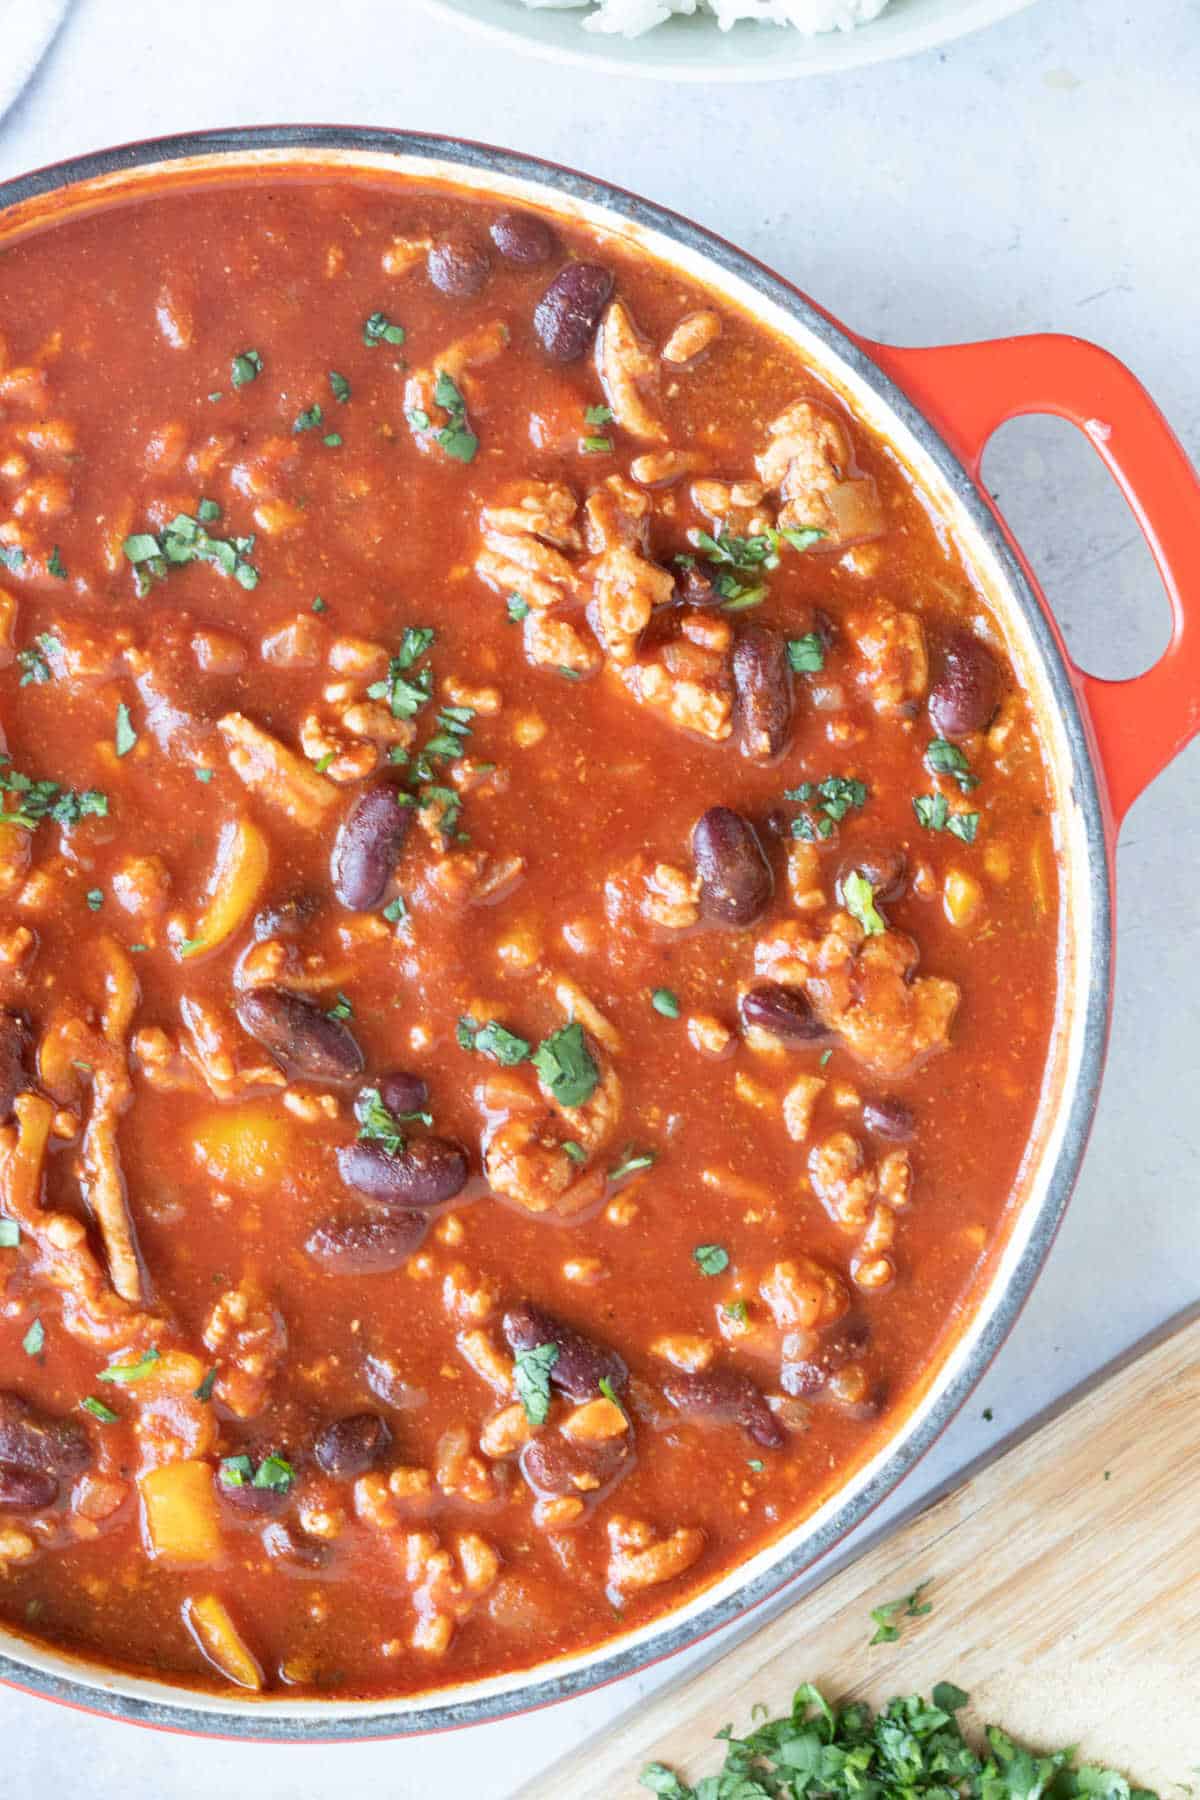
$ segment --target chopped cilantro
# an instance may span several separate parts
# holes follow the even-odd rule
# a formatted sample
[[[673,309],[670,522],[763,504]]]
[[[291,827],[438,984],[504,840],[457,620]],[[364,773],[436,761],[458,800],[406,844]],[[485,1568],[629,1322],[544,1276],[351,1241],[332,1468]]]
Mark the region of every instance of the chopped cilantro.
[[[206,524],[214,522],[221,517],[221,506],[215,501],[208,498],[202,498],[197,507],[196,516],[199,521]]]
[[[47,569],[49,574],[57,579],[64,580],[68,579],[68,572],[62,560],[59,546],[55,543],[47,563]]]
[[[327,447],[341,447],[344,441],[342,435],[336,432],[331,432],[323,436],[322,443]]]
[[[831,775],[818,783],[804,782],[798,788],[785,790],[785,799],[809,808],[793,821],[791,830],[794,837],[807,841],[831,838],[836,825],[842,821],[850,810],[863,808],[868,796],[867,784],[855,778]]]
[[[408,908],[405,899],[398,895],[382,908],[382,915],[389,923],[398,924],[402,923],[408,916]]]
[[[803,528],[781,528],[777,534],[793,548],[801,552],[805,551],[821,540],[826,536],[826,531],[813,527]]]
[[[382,311],[377,311],[369,316],[364,323],[362,336],[364,344],[368,347],[374,347],[382,343],[400,347],[405,341],[405,332],[403,327],[390,321]]]
[[[547,1341],[528,1350],[518,1352],[514,1360],[514,1384],[529,1423],[536,1425],[542,1425],[548,1416],[550,1404],[550,1372],[559,1357],[559,1345]]]
[[[586,1163],[587,1153],[580,1144],[573,1140],[566,1140],[561,1147],[572,1161],[578,1164]]]
[[[203,783],[209,783],[213,779],[214,769],[202,767],[197,767],[194,771],[197,779]]]
[[[600,454],[611,454],[614,447],[612,438],[604,435],[585,435],[580,440],[580,453],[593,455]]]
[[[323,411],[320,403],[313,403],[310,407],[301,411],[294,420],[292,429],[294,434],[300,434],[317,429],[323,420]]]
[[[99,1381],[126,1384],[139,1381],[151,1374],[160,1357],[160,1353],[156,1347],[151,1347],[145,1351],[141,1358],[132,1364],[114,1365],[100,1371],[98,1377]]]
[[[32,830],[46,818],[64,827],[71,827],[87,816],[106,817],[108,810],[108,796],[97,790],[74,791],[48,780],[36,781],[11,767],[10,757],[0,752],[0,793],[14,795],[17,803],[12,810],[0,810],[0,822]]]
[[[725,1316],[735,1323],[742,1324],[746,1323],[748,1319],[748,1304],[743,1298],[734,1301],[725,1303],[722,1307],[722,1311]]]
[[[672,1019],[677,1019],[680,1015],[680,1008],[677,996],[671,989],[663,987],[655,990],[651,996],[651,1004],[656,1011],[663,1016]]]
[[[571,681],[579,681],[583,678],[581,672],[565,665],[556,665],[556,672],[562,677]]]
[[[206,1404],[210,1401],[214,1390],[217,1377],[217,1371],[214,1366],[207,1371],[198,1387],[193,1392],[193,1396],[197,1401]]]
[[[747,1465],[750,1470],[757,1473],[762,1471],[764,1467],[763,1461],[757,1458],[747,1459]]]
[[[530,612],[530,605],[519,593],[513,592],[507,597],[507,614],[510,621],[516,623],[523,622]]]
[[[929,743],[926,753],[926,763],[931,772],[953,778],[963,793],[968,793],[979,785],[980,778],[971,772],[967,756],[960,747],[944,739],[934,739]]]
[[[138,734],[132,724],[128,706],[123,702],[117,706],[115,729],[115,749],[117,757],[124,757],[133,749],[138,741]]]
[[[25,559],[25,554],[23,549],[15,545],[0,544],[0,561],[12,574],[20,571],[24,565]]]
[[[319,595],[312,600],[311,609],[314,613],[320,614],[327,610],[327,604],[323,598]]]
[[[377,1088],[363,1089],[355,1103],[355,1113],[360,1125],[359,1140],[379,1143],[388,1155],[397,1156],[405,1149],[405,1139],[398,1119],[385,1104]]]
[[[328,372],[329,385],[336,401],[340,404],[345,404],[351,396],[351,385],[347,378],[339,372],[332,370]]]
[[[326,1016],[332,1020],[343,1021],[354,1017],[352,1004],[345,994],[337,991],[334,1006],[326,1011]]]
[[[611,422],[614,418],[614,414],[611,408],[603,404],[586,406],[584,414],[585,423],[590,426],[603,426]]]
[[[801,637],[787,640],[787,650],[791,669],[797,673],[815,673],[824,669],[825,651],[823,640],[818,632],[813,631]]]
[[[456,1038],[461,1047],[489,1056],[503,1066],[516,1066],[530,1057],[531,1044],[494,1020],[480,1026],[467,1015],[458,1020]]]
[[[246,1453],[222,1458],[219,1468],[221,1480],[227,1486],[238,1488],[248,1486],[286,1493],[294,1483],[295,1473],[291,1464],[278,1454],[271,1454],[261,1460],[256,1469],[251,1458]]]
[[[545,1038],[533,1055],[533,1063],[540,1079],[560,1105],[568,1108],[583,1105],[592,1095],[600,1079],[600,1073],[587,1046],[582,1027],[576,1020]]]
[[[915,1618],[927,1615],[932,1611],[932,1604],[928,1602],[922,1603],[920,1598],[929,1583],[925,1582],[901,1599],[885,1603],[871,1611],[871,1617],[877,1629],[870,1641],[871,1646],[897,1641],[901,1635],[899,1627],[894,1622],[898,1614],[904,1618]]]
[[[262,370],[263,362],[261,355],[256,349],[250,349],[237,354],[233,358],[231,366],[231,381],[236,389],[255,380]]]
[[[466,463],[472,462],[479,448],[478,438],[469,428],[466,417],[466,403],[457,385],[445,371],[438,371],[434,392],[435,403],[448,414],[448,423],[434,432],[434,440],[448,457]]]
[[[393,717],[410,719],[432,698],[433,676],[429,669],[422,670],[410,680],[407,673],[429,648],[436,636],[432,627],[410,627],[405,631],[398,653],[390,659],[387,678],[369,685],[367,692],[370,698],[387,700]]]
[[[18,652],[17,661],[23,672],[19,682],[19,687],[50,682],[53,677],[53,672],[45,658],[62,652],[61,642],[48,633],[40,633],[35,640],[36,648],[30,647]]]
[[[198,518],[181,512],[159,534],[137,533],[124,539],[123,550],[128,561],[134,565],[136,591],[140,598],[149,593],[152,583],[165,578],[170,568],[196,562],[209,564],[227,576],[232,576],[243,588],[250,590],[257,586],[260,574],[249,560],[255,541],[254,535],[224,539],[212,537]]]
[[[315,761],[314,767],[317,773],[322,774],[326,773],[335,759],[336,752],[331,750],[325,753]]]
[[[26,1355],[33,1357],[40,1355],[44,1349],[46,1337],[45,1328],[39,1316],[35,1318],[22,1339],[22,1347]]]
[[[99,888],[92,888],[87,891],[85,898],[88,908],[94,912],[99,911],[103,903],[104,898],[103,891]]]
[[[618,1164],[609,1171],[609,1180],[615,1182],[623,1180],[634,1174],[654,1165],[657,1159],[657,1152],[636,1152],[631,1149],[624,1154]]]
[[[81,1408],[102,1423],[112,1423],[118,1420],[119,1415],[101,1401],[91,1396],[87,1396],[80,1402]]]
[[[913,800],[914,813],[922,826],[934,832],[945,831],[969,845],[974,843],[980,816],[978,812],[952,813],[945,795],[939,792],[934,794],[915,796]]]
[[[667,1800],[898,1800],[1071,1800],[1083,1794],[1097,1800],[1159,1800],[1151,1791],[1135,1788],[1117,1772],[1093,1766],[1075,1767],[1075,1751],[1066,1749],[1040,1756],[1016,1745],[1000,1728],[989,1726],[980,1754],[966,1740],[956,1717],[970,1697],[952,1682],[936,1683],[928,1700],[917,1693],[894,1697],[878,1715],[860,1700],[835,1710],[811,1683],[797,1687],[788,1714],[773,1720],[764,1716],[746,1736],[737,1736],[730,1725],[717,1734],[727,1742],[723,1769],[691,1788],[663,1763],[651,1762],[640,1771],[640,1786]]]
[[[861,871],[853,869],[842,881],[842,897],[847,910],[870,936],[882,934],[887,930],[887,923],[875,907],[873,886]]]
[[[16,1248],[20,1242],[20,1229],[19,1224],[16,1220],[0,1217],[0,1248]]]
[[[693,1258],[704,1275],[714,1277],[724,1272],[729,1264],[729,1255],[724,1248],[716,1244],[704,1244],[693,1250]]]

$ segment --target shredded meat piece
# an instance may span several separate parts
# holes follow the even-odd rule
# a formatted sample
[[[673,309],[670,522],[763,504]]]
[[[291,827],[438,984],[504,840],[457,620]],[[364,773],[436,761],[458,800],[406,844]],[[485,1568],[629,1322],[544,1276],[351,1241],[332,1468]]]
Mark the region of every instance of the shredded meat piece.
[[[570,620],[532,611],[524,620],[523,639],[525,653],[530,661],[538,666],[565,669],[586,676],[596,673],[603,661],[596,643],[592,637]]]
[[[239,712],[227,714],[218,721],[218,728],[226,744],[230,765],[243,782],[271,805],[281,810],[289,819],[304,829],[315,829],[338,799],[336,789],[290,750]]]
[[[425,879],[441,900],[455,906],[495,904],[510,895],[520,883],[525,867],[525,859],[515,855],[496,856],[486,850],[473,851],[452,851],[438,858],[426,871]]]
[[[819,1019],[839,1034],[862,1063],[881,1074],[897,1076],[910,1072],[929,1056],[945,1047],[959,998],[959,986],[945,978],[915,975],[919,951],[910,936],[892,929],[869,938],[848,914],[837,912],[822,937],[811,934],[801,921],[785,920],[755,946],[755,971],[789,985],[802,985]]]
[[[759,476],[767,488],[778,490],[781,502],[777,525],[782,529],[816,528],[824,532],[828,548],[841,548],[883,534],[884,519],[873,480],[858,473],[847,428],[835,414],[806,400],[792,405],[770,425],[770,445],[755,459]]]
[[[703,479],[691,483],[690,494],[693,503],[720,532],[735,536],[753,536],[764,532],[772,526],[772,516],[764,504],[766,490],[761,483],[754,481],[726,482],[714,479]]]
[[[612,549],[629,548],[644,551],[647,547],[652,505],[650,497],[620,475],[613,475],[590,493],[585,504],[585,536],[588,550],[597,555]]]
[[[573,521],[579,507],[570,490],[558,484],[535,482],[507,491],[499,503],[485,507],[479,516],[483,545],[476,558],[475,570],[491,589],[505,595],[515,592],[534,609],[545,610],[579,597],[577,573],[564,551],[581,549],[583,541]]]
[[[719,314],[708,308],[687,314],[674,328],[663,347],[661,354],[664,361],[673,365],[685,366],[710,348],[721,336],[722,322]]]
[[[867,610],[847,617],[846,627],[859,659],[858,682],[866,691],[876,712],[884,717],[911,716],[927,691],[929,674],[928,659],[921,622],[915,613],[900,610],[880,599]]]
[[[656,401],[659,376],[659,360],[641,337],[625,305],[619,300],[613,300],[603,317],[596,339],[596,367],[610,408],[618,425],[633,436],[652,442],[667,442],[667,433],[657,410],[650,402]]]
[[[410,1639],[414,1648],[435,1655],[446,1654],[456,1625],[466,1619],[480,1598],[496,1583],[502,1562],[494,1547],[478,1533],[463,1533],[454,1540],[456,1564],[433,1532],[409,1533],[405,1540],[405,1574],[412,1591],[418,1619]]]
[[[142,1350],[162,1332],[163,1319],[136,1308],[114,1291],[88,1244],[86,1225],[68,1214],[42,1210],[40,1196],[46,1151],[54,1115],[53,1103],[41,1095],[24,1092],[13,1102],[17,1128],[0,1129],[0,1200],[3,1212],[17,1223],[38,1250],[36,1273],[62,1292],[62,1326],[72,1335],[102,1353],[125,1349]]]
[[[262,1410],[271,1382],[287,1351],[287,1331],[282,1317],[253,1277],[245,1277],[239,1285],[222,1295],[212,1307],[202,1335],[206,1347],[221,1360],[215,1393],[239,1418],[251,1418]]]
[[[586,1168],[578,1159],[578,1150],[590,1159],[612,1139],[621,1112],[621,1084],[612,1066],[594,1041],[588,1046],[602,1075],[591,1097],[580,1107],[562,1107],[545,1085],[538,1081],[543,1105],[522,1078],[488,1084],[481,1096],[489,1121],[484,1140],[484,1172],[491,1188],[528,1212],[572,1214],[599,1197],[604,1185],[603,1171]],[[578,1146],[575,1157],[564,1148],[567,1142]]]
[[[732,734],[733,690],[727,649],[713,648],[688,636],[685,624],[685,633],[623,671],[625,685],[635,698],[680,727],[713,741],[723,741]],[[716,621],[727,628],[727,621]]]
[[[666,930],[679,930],[694,926],[699,919],[700,877],[641,852],[635,858],[607,878],[605,885],[605,911],[610,923],[616,929],[639,934],[648,923]]]
[[[610,1547],[608,1570],[608,1591],[617,1601],[626,1594],[673,1579],[690,1568],[704,1550],[705,1536],[703,1529],[682,1527],[665,1537],[656,1537],[653,1527],[645,1521],[617,1515],[609,1519],[607,1529]]]

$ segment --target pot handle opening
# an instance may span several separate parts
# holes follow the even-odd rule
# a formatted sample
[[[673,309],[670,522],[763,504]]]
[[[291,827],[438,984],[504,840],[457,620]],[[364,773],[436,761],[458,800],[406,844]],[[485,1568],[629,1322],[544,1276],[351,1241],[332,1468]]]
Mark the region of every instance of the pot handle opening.
[[[1142,674],[1123,680],[1101,679],[1071,665],[1097,748],[1115,828],[1139,794],[1200,729],[1200,482],[1176,436],[1142,385],[1119,359],[1089,342],[1066,335],[1042,334],[928,349],[896,348],[868,342],[862,346],[930,420],[970,473],[1003,527],[1003,520],[980,481],[980,460],[989,437],[1004,421],[1017,416],[1044,412],[1066,419],[1084,433],[1116,481],[1146,539],[1167,592],[1172,616],[1171,639],[1159,660]]]

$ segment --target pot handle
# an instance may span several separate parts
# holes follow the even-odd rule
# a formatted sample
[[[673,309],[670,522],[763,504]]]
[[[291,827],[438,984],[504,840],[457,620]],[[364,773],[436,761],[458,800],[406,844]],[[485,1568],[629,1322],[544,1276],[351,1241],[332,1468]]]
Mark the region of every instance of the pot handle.
[[[1147,541],[1170,601],[1173,628],[1167,648],[1153,667],[1127,680],[1103,680],[1070,665],[1090,722],[1116,828],[1142,791],[1200,729],[1200,481],[1167,421],[1133,373],[1114,356],[1088,341],[1065,335],[1043,334],[925,349],[863,343],[863,347],[931,421],[993,505],[979,478],[984,445],[998,426],[1012,417],[1036,413],[1056,414],[1077,426],[1087,437],[1119,485]]]

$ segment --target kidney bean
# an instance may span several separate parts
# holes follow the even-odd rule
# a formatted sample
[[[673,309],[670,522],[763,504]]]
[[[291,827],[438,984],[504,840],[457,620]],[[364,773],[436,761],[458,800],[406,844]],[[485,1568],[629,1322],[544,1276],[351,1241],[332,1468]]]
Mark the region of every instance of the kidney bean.
[[[569,1325],[527,1300],[508,1310],[503,1317],[503,1332],[513,1352],[528,1351],[549,1342],[558,1346],[559,1356],[549,1370],[550,1382],[576,1402],[598,1397],[600,1379],[605,1378],[617,1392],[625,1385],[629,1375],[626,1364],[616,1352],[599,1346]]]
[[[875,1136],[900,1143],[910,1140],[916,1130],[913,1111],[905,1101],[893,1096],[881,1096],[864,1102],[863,1122],[866,1129]]]
[[[391,1435],[383,1418],[376,1413],[365,1411],[330,1422],[317,1436],[314,1447],[315,1461],[325,1473],[339,1479],[355,1478],[375,1467],[385,1453],[391,1441]]]
[[[53,1503],[58,1493],[58,1482],[54,1476],[45,1471],[0,1461],[0,1510],[21,1511],[39,1511]]]
[[[759,762],[770,762],[782,754],[790,740],[793,714],[793,680],[784,638],[767,626],[752,624],[742,628],[734,646],[732,665],[742,755]]]
[[[16,1096],[30,1087],[29,1061],[31,1038],[28,1026],[22,1018],[12,1012],[2,1011],[0,1015],[0,1122],[11,1117]]]
[[[518,1460],[521,1473],[530,1488],[540,1497],[583,1496],[591,1503],[600,1498],[619,1476],[628,1473],[634,1461],[630,1432],[621,1436],[594,1443],[575,1443],[558,1434],[545,1434],[529,1441],[523,1448]],[[576,1477],[582,1477],[586,1485],[582,1489]]]
[[[838,641],[839,633],[837,625],[833,619],[824,609],[818,607],[813,610],[813,627],[820,639],[826,653],[832,650]]]
[[[740,1372],[729,1368],[711,1368],[703,1371],[672,1373],[662,1384],[664,1393],[671,1404],[686,1415],[716,1424],[733,1422],[741,1426],[756,1444],[768,1448],[779,1448],[785,1443],[785,1433],[768,1406],[762,1393],[749,1378]]]
[[[357,1217],[334,1217],[319,1224],[306,1240],[305,1251],[334,1274],[369,1274],[398,1268],[418,1249],[426,1234],[429,1222],[426,1214],[415,1211],[391,1211]]]
[[[786,1043],[811,1044],[828,1038],[831,1034],[814,1013],[805,993],[801,989],[776,983],[761,983],[743,995],[739,1006],[744,1026],[762,1030]]]
[[[275,1560],[306,1570],[325,1568],[330,1559],[332,1546],[303,1534],[284,1521],[274,1520],[262,1528],[261,1539],[267,1553]]]
[[[830,1377],[864,1350],[870,1338],[870,1328],[863,1320],[849,1319],[820,1338],[808,1333],[784,1340],[780,1379],[784,1392],[794,1397],[808,1398],[817,1394],[827,1385]]]
[[[254,937],[259,941],[280,937],[297,938],[314,917],[319,905],[317,897],[311,894],[297,894],[265,906],[256,913],[253,923]]]
[[[375,1087],[383,1104],[394,1116],[399,1117],[425,1110],[429,1096],[427,1084],[420,1076],[406,1071],[394,1070],[382,1073],[376,1078]]]
[[[470,1171],[465,1149],[449,1140],[431,1136],[412,1140],[403,1151],[393,1155],[380,1142],[360,1141],[339,1147],[337,1154],[339,1171],[344,1184],[376,1200],[407,1208],[432,1207],[455,1197],[465,1185]]]
[[[955,739],[982,730],[990,723],[998,704],[1000,681],[999,667],[993,654],[974,633],[959,626],[950,633],[943,644],[941,673],[930,689],[928,700],[929,717],[936,731],[942,738]]]
[[[856,871],[865,876],[871,886],[877,903],[898,900],[905,891],[907,875],[907,858],[902,850],[868,845],[858,849],[841,864],[836,881],[840,898],[845,877]]]
[[[613,290],[614,278],[609,270],[600,265],[571,261],[558,273],[537,304],[533,320],[535,332],[547,353],[556,361],[568,362],[581,357],[594,336],[602,313]]]
[[[54,1417],[38,1413],[19,1395],[11,1391],[0,1391],[0,1462],[24,1469],[44,1472],[59,1481],[70,1480],[87,1468],[92,1460],[92,1448],[86,1429],[75,1420]]]
[[[290,1077],[330,1081],[349,1081],[363,1072],[363,1055],[354,1037],[342,1020],[331,1018],[312,998],[289,990],[265,987],[249,990],[237,999],[236,1014],[244,1029],[272,1055]]]
[[[469,298],[479,293],[487,280],[490,269],[490,259],[481,245],[466,236],[456,236],[438,240],[427,254],[427,270],[431,281],[443,293],[451,297]]]
[[[428,1403],[428,1391],[405,1381],[400,1363],[390,1358],[371,1354],[365,1360],[364,1367],[367,1383],[373,1393],[393,1409],[404,1411],[418,1410]],[[423,1221],[423,1215],[412,1215]]]
[[[394,873],[412,824],[415,808],[403,802],[398,787],[383,780],[369,787],[354,801],[339,827],[331,858],[331,877],[335,894],[344,907],[352,911],[370,911],[379,904]]]
[[[712,578],[705,570],[697,566],[682,567],[677,571],[675,584],[677,597],[690,606],[701,608],[717,607],[724,604],[724,597],[717,591]]]
[[[537,215],[515,210],[501,213],[490,226],[490,236],[496,248],[505,259],[523,266],[536,266],[546,263],[553,255],[557,245],[556,235],[547,222]]]
[[[719,805],[705,812],[694,827],[692,838],[693,857],[701,880],[701,903],[706,916],[728,924],[745,927],[753,923],[767,907],[773,891],[773,876],[753,827],[741,814]]]

